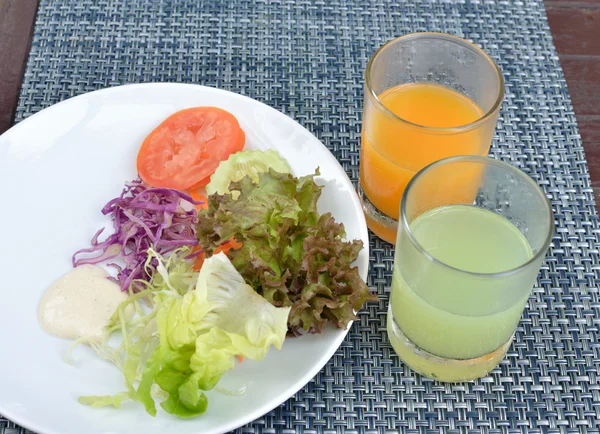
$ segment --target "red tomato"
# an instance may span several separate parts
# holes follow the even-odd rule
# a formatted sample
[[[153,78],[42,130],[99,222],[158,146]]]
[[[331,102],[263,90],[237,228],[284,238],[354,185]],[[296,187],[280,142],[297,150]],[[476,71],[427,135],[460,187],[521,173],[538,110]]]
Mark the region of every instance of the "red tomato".
[[[137,157],[137,170],[142,180],[150,186],[171,188],[181,190],[207,183],[221,161],[226,160],[230,155],[243,149],[245,142],[245,135],[237,120],[231,113],[216,107],[196,107],[178,111],[166,119],[147,136],[142,144]]]

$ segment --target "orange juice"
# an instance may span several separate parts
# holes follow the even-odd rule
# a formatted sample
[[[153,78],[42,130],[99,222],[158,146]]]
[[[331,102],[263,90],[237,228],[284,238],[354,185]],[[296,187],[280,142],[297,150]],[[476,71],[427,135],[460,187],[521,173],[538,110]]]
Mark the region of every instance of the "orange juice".
[[[495,126],[495,122],[484,122],[464,127],[484,117],[484,112],[474,101],[460,93],[442,85],[427,83],[411,83],[392,87],[378,95],[378,100],[387,110],[382,109],[370,95],[366,97],[364,111],[361,150],[360,179],[361,187],[368,200],[381,212],[394,220],[398,220],[400,200],[406,185],[417,172],[428,164],[447,157],[459,155],[487,155]],[[390,242],[395,242],[396,231],[383,228],[367,216],[368,224],[376,234]]]

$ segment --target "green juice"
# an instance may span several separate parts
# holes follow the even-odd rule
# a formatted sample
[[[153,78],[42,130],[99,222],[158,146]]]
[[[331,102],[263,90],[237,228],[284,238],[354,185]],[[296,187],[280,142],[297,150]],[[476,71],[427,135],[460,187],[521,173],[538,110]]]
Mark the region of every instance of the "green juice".
[[[450,205],[428,211],[416,218],[409,226],[414,238],[435,260],[429,258],[416,248],[405,233],[400,233],[397,245],[388,326],[391,343],[401,358],[417,371],[444,381],[459,381],[483,376],[504,357],[540,267],[520,267],[534,256],[526,237],[507,219],[493,212],[467,205]],[[510,273],[490,276],[489,274],[505,272],[513,269]]]

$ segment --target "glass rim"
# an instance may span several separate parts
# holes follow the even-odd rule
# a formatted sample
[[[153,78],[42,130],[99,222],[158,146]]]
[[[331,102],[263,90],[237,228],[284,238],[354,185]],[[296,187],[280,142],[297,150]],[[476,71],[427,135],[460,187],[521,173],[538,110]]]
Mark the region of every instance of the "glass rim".
[[[495,61],[480,47],[462,38],[450,34],[434,32],[417,32],[403,35],[395,38],[387,42],[377,49],[368,61],[365,72],[365,83],[368,95],[373,99],[378,108],[393,119],[416,128],[428,131],[442,133],[461,133],[478,127],[492,117],[501,105],[505,95],[505,80],[499,67]],[[397,115],[387,108],[381,101],[372,86],[371,73],[375,59],[387,48],[392,44],[401,40],[420,39],[422,38],[439,39],[453,42],[473,51],[487,60],[493,67],[496,72],[499,85],[498,94],[494,103],[490,109],[483,115],[476,120],[467,124],[454,127],[431,127],[411,122]]]
[[[410,180],[405,189],[401,201],[400,208],[399,225],[401,224],[409,239],[418,252],[426,257],[429,261],[446,269],[477,277],[493,278],[496,277],[504,277],[516,274],[539,260],[541,256],[545,256],[553,236],[555,223],[551,203],[543,191],[535,181],[525,173],[517,168],[507,163],[492,158],[481,156],[468,156],[455,156],[442,159],[430,164],[422,169]],[[467,162],[469,161],[482,164],[495,166],[503,169],[523,179],[543,197],[546,208],[546,216],[549,222],[549,226],[542,247],[527,261],[518,266],[511,269],[499,272],[489,273],[481,273],[468,271],[450,265],[436,258],[419,243],[412,232],[406,214],[406,202],[411,190],[422,175],[435,168],[449,163],[462,162]]]

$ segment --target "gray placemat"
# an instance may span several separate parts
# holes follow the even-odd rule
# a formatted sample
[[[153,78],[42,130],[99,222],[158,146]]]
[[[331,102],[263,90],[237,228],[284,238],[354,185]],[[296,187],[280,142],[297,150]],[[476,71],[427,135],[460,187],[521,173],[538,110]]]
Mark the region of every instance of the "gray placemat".
[[[312,131],[332,151],[355,182],[358,174],[363,77],[366,61],[376,48],[394,36],[416,31],[443,31],[473,40],[497,59],[506,79],[506,94],[492,151],[494,157],[513,163],[531,175],[546,190],[556,212],[557,230],[550,251],[507,358],[486,378],[467,384],[441,384],[414,374],[398,360],[389,344],[384,328],[392,265],[392,246],[372,236],[369,284],[381,297],[381,303],[366,306],[339,350],[318,376],[285,404],[236,432],[243,433],[418,433],[600,433],[600,371],[598,267],[599,228],[584,153],[568,93],[541,2],[337,0],[232,1],[42,0],[16,119],[20,120],[63,99],[99,88],[133,82],[167,81],[196,83],[223,88],[255,98],[286,113]],[[0,417],[0,434],[27,432]]]

